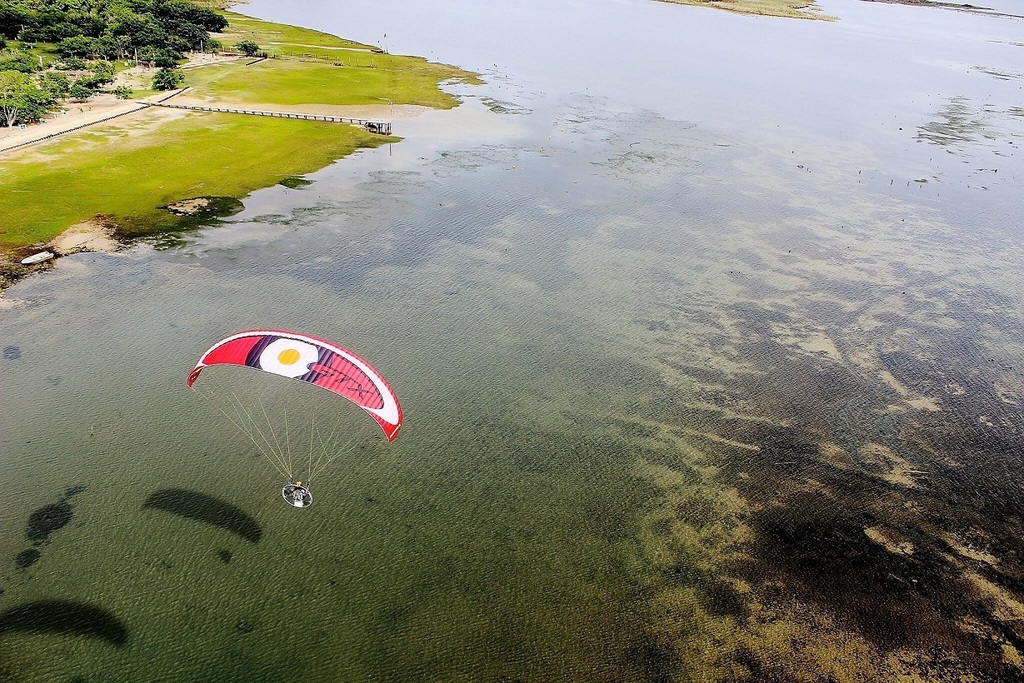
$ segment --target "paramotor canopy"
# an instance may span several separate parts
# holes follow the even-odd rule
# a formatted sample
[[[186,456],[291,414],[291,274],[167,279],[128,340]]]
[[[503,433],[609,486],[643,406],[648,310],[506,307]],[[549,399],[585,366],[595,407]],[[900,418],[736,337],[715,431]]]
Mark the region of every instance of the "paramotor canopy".
[[[205,367],[221,364],[242,365],[302,381],[326,389],[355,403],[374,419],[383,430],[389,442],[396,439],[402,423],[402,412],[397,398],[387,381],[369,363],[350,351],[331,342],[295,332],[280,330],[252,330],[237,333],[220,340],[205,353],[188,376],[187,383],[190,388]]]

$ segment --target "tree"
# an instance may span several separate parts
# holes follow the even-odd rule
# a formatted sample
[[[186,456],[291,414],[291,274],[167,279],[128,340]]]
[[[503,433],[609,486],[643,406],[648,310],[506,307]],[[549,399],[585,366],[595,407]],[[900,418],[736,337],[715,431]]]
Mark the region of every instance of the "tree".
[[[49,95],[54,100],[65,98],[70,94],[70,81],[66,75],[62,73],[54,71],[48,71],[38,75],[38,84],[41,90]]]
[[[133,93],[132,88],[126,85],[118,85],[113,91],[117,99],[124,100],[130,99]]]
[[[139,50],[139,59],[143,62],[148,62],[158,67],[172,68],[176,66],[179,60],[183,58],[181,54],[169,48],[159,48],[148,46]]]
[[[236,48],[245,55],[250,57],[255,55],[259,52],[260,48],[255,42],[248,40],[244,40],[236,44]]]
[[[66,38],[59,41],[56,46],[56,51],[63,57],[69,57],[73,56],[82,57],[91,55],[96,53],[97,47],[97,42],[95,39],[80,35],[72,37]]]
[[[29,77],[22,73],[15,71],[0,71],[0,122],[11,128],[18,119],[21,112],[26,106],[25,96],[31,84]]]
[[[111,37],[126,36],[131,40],[132,45],[137,47],[148,46],[160,46],[166,43],[167,33],[151,15],[138,14],[125,10],[120,10],[107,28],[107,32]]]
[[[74,71],[79,70],[83,70],[87,68],[86,62],[80,58],[76,57],[67,57],[61,60],[61,62],[55,67],[61,70]]]
[[[81,82],[75,82],[70,89],[70,96],[72,100],[80,102],[88,99],[95,94],[93,90]]]
[[[40,68],[38,58],[30,53],[18,50],[6,49],[0,52],[0,71],[17,71],[25,74],[32,73]]]
[[[9,127],[20,121],[25,122],[37,121],[54,105],[54,99],[38,87],[28,75],[15,71],[0,71],[0,122]]]
[[[23,28],[31,22],[31,16],[28,10],[8,0],[0,0],[0,35],[10,39],[15,39]]]
[[[207,31],[219,32],[229,25],[226,18],[210,9],[184,0],[156,0],[152,6],[152,11],[159,19],[164,26],[168,28],[168,22],[188,23]]]
[[[165,67],[158,70],[153,79],[152,85],[154,90],[171,90],[176,88],[184,81],[184,73],[177,69]]]
[[[34,83],[30,83],[23,96],[24,105],[19,115],[19,119],[25,122],[33,122],[38,121],[55,105],[55,100],[48,94],[44,92],[38,87]]]
[[[81,35],[82,31],[80,27],[74,23],[64,20],[64,16],[45,16],[40,27],[25,28],[20,35],[22,40],[45,42],[56,42],[71,37]]]

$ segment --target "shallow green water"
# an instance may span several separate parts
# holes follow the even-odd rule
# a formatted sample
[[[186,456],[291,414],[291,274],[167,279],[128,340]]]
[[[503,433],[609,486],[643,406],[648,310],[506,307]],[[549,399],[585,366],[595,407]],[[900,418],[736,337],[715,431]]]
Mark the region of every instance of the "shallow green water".
[[[579,51],[631,18],[650,38],[609,70],[599,57],[571,80],[544,61],[547,26],[572,7],[520,18],[538,44],[517,52],[499,39],[524,29],[497,11],[470,42],[433,31],[437,59],[488,71],[489,86],[462,91],[462,108],[395,122],[401,145],[359,154],[309,177],[306,188],[271,188],[246,199],[246,211],[220,225],[108,255],[77,255],[7,291],[0,315],[0,450],[7,501],[0,511],[0,677],[12,680],[395,680],[814,680],[829,674],[883,678],[897,674],[1012,676],[1019,642],[1020,554],[1021,249],[1018,145],[1024,122],[1010,113],[1019,86],[979,71],[961,76],[948,62],[1000,64],[1011,53],[1004,25],[912,8],[866,8],[850,1],[846,25],[759,21],[678,7],[606,2],[578,31]],[[251,326],[291,328],[337,340],[372,361],[399,393],[407,421],[391,446],[344,406],[331,418],[357,430],[351,448],[314,487],[315,506],[295,511],[278,499],[282,478],[183,379],[214,339]],[[645,67],[664,55],[673,29],[694,41],[680,68],[714,53],[718,64],[677,89],[652,88]],[[882,45],[900,68],[852,99],[831,78],[838,66],[869,82],[875,57],[857,69],[857,59]],[[35,545],[26,532],[33,512],[64,500],[73,517]],[[207,505],[198,519],[145,505],[153,494],[170,490]],[[350,36],[324,12],[317,27],[372,43],[375,18],[359,18]],[[702,43],[718,31],[747,38],[729,60]],[[413,9],[389,32],[422,54]],[[889,22],[920,17],[914,39],[892,49]],[[256,5],[253,14],[309,25],[298,9]],[[971,105],[995,136],[963,134]]]

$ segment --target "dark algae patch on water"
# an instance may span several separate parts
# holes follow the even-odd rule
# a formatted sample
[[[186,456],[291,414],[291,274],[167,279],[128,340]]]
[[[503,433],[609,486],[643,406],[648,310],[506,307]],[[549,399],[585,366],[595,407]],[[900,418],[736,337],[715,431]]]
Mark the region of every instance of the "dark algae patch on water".
[[[34,544],[39,545],[46,542],[52,533],[66,526],[73,518],[72,508],[67,502],[62,500],[56,503],[44,506],[32,512],[28,520],[26,532],[26,538]]]
[[[41,555],[40,551],[36,548],[33,547],[18,553],[15,559],[15,564],[18,569],[26,569],[34,565],[39,559]]]
[[[15,566],[20,569],[26,569],[36,564],[41,559],[41,552],[39,548],[49,542],[52,534],[68,525],[73,519],[73,509],[67,501],[85,490],[85,485],[76,485],[66,489],[64,495],[55,503],[43,506],[33,511],[28,517],[25,533],[26,539],[32,543],[32,547],[18,553],[15,559]]]

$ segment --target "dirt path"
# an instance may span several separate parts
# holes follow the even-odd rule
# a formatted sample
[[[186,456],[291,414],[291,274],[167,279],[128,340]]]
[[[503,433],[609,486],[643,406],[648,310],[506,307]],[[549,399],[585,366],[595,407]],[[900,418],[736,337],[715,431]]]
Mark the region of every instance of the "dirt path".
[[[112,95],[100,95],[84,103],[70,103],[64,111],[54,113],[39,123],[21,127],[5,127],[0,130],[0,152],[41,140],[85,126],[94,124],[115,117],[143,109],[146,105],[133,101],[118,100]]]
[[[23,127],[0,127],[0,154],[11,149],[113,118],[145,109],[144,101],[164,99],[169,94],[165,92],[156,94],[144,99],[119,100],[112,94],[107,93],[99,94],[82,103],[67,102],[63,111],[53,112],[40,122]],[[147,88],[156,70],[138,67],[119,72],[116,85],[124,84],[137,89]],[[207,54],[190,55],[187,63],[179,68],[191,68],[240,59],[238,57]]]

